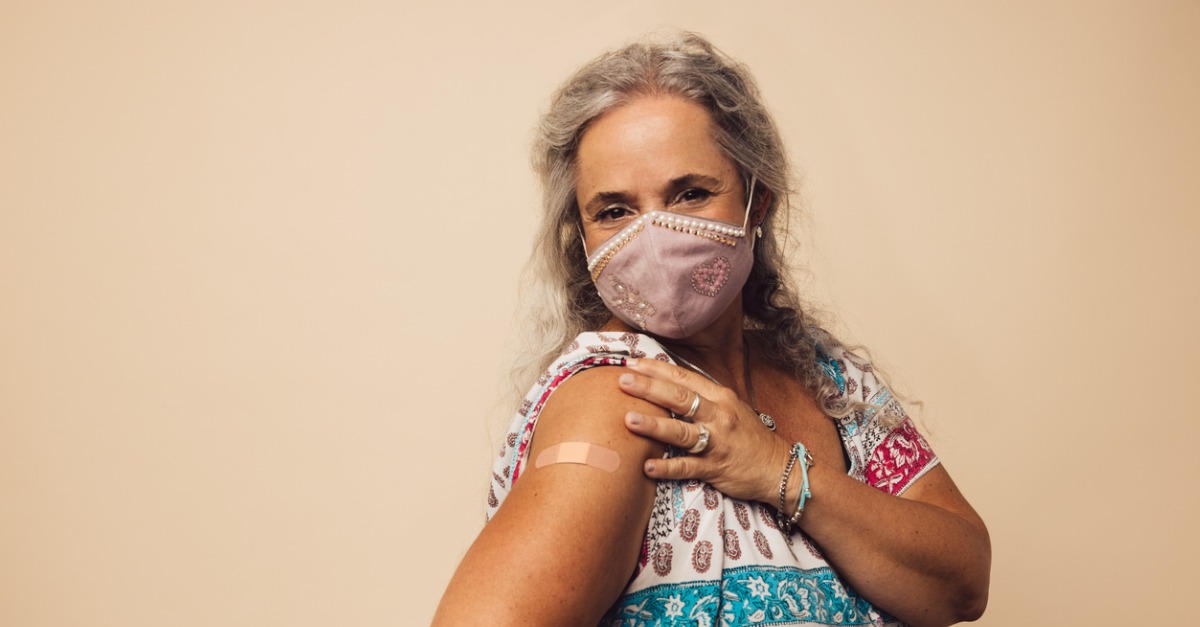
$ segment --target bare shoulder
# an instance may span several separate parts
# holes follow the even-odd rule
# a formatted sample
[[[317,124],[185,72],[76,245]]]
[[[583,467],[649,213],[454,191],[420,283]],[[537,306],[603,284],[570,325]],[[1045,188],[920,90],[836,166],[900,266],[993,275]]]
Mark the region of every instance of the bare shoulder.
[[[618,385],[618,378],[627,370],[614,366],[602,366],[579,372],[562,383],[549,398],[539,418],[530,453],[533,457],[548,447],[566,441],[582,441],[613,450],[640,468],[640,461],[651,455],[661,454],[663,448],[661,444],[631,433],[624,425],[625,416],[631,411],[658,416],[668,415],[662,408],[622,392]]]

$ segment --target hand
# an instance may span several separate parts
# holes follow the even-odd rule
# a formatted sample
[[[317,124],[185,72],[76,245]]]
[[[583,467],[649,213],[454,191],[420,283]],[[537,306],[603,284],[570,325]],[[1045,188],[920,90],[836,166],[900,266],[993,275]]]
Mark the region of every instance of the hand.
[[[709,443],[701,452],[668,459],[648,459],[644,465],[644,474],[653,479],[698,479],[710,484],[727,496],[744,500],[757,500],[772,504],[777,503],[779,474],[787,463],[790,447],[786,442],[763,424],[755,411],[740,401],[733,391],[687,369],[652,359],[628,360],[626,365],[630,372],[621,375],[618,381],[622,392],[658,405],[681,417],[687,415],[699,394],[700,401],[691,420],[657,417],[631,412],[625,417],[626,427],[632,432],[684,450],[692,448],[700,438],[702,424],[709,432]]]

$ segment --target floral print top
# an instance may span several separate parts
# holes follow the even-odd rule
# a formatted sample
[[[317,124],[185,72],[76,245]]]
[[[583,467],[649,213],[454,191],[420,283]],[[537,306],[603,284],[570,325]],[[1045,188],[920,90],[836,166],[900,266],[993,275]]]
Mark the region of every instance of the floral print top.
[[[783,533],[776,524],[773,506],[729,498],[702,481],[658,481],[654,507],[646,530],[638,566],[625,590],[604,616],[600,624],[627,627],[681,625],[870,625],[891,627],[902,624],[869,604],[843,581],[804,532]],[[872,407],[838,420],[838,428],[850,463],[849,476],[895,496],[940,462],[869,364],[840,349],[818,353],[821,369],[838,385],[839,394]],[[520,475],[541,410],[557,386],[574,374],[590,367],[623,364],[626,358],[650,358],[674,362],[652,337],[631,333],[584,333],[540,376],[514,416],[495,465],[488,497],[488,519],[495,513]],[[883,407],[904,418],[897,424],[885,424],[881,419]],[[668,456],[682,453],[669,448]]]

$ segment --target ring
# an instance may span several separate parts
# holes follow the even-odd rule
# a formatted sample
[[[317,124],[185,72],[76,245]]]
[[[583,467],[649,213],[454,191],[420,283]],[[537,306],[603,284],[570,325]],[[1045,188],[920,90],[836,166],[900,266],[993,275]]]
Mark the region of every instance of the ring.
[[[707,447],[709,443],[711,434],[709,430],[702,424],[697,424],[700,431],[698,441],[686,452],[693,454],[698,454],[703,452]]]
[[[701,397],[698,392],[694,392],[695,396],[693,401],[689,409],[683,416],[686,419],[690,419],[694,417],[700,405],[701,401]]]

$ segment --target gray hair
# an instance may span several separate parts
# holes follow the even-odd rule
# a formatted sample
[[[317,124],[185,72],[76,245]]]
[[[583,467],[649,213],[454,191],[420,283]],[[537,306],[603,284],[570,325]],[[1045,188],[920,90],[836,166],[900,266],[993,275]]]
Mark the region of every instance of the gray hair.
[[[525,328],[512,382],[519,390],[528,385],[580,332],[597,329],[611,317],[590,278],[579,233],[580,216],[576,200],[577,160],[580,139],[590,124],[604,114],[643,96],[674,95],[703,106],[712,117],[716,144],[734,164],[743,179],[757,178],[756,195],[768,198],[762,237],[754,248],[755,264],[742,293],[746,324],[769,347],[764,356],[794,371],[830,416],[844,416],[854,409],[842,402],[830,407],[839,390],[817,365],[817,350],[829,351],[842,345],[807,313],[789,279],[781,242],[791,209],[791,172],[781,137],[747,68],[722,53],[700,35],[685,32],[633,43],[592,60],[576,72],[555,92],[548,112],[540,120],[531,158],[543,188],[543,219],[523,278],[521,323]]]

